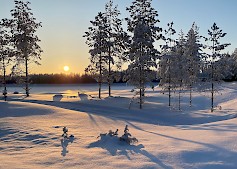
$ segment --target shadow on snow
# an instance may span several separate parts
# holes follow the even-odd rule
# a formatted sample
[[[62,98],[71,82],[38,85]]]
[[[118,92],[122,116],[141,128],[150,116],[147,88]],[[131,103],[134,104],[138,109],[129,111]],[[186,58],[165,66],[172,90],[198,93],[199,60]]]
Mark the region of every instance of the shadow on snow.
[[[118,156],[122,155],[127,157],[127,159],[131,160],[130,155],[139,154],[140,154],[148,158],[151,162],[155,163],[161,168],[171,169],[172,168],[166,165],[155,156],[148,152],[143,148],[145,148],[142,144],[136,145],[130,145],[125,142],[121,141],[119,141],[119,138],[114,136],[102,136],[104,137],[100,137],[100,139],[88,145],[88,148],[101,148],[107,151],[113,156]]]

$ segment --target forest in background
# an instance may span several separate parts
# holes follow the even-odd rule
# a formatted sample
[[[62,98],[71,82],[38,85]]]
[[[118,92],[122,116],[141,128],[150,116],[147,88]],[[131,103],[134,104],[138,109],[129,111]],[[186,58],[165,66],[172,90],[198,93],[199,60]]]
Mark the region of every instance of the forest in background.
[[[59,74],[30,74],[29,76],[29,80],[31,84],[80,84],[93,83],[97,83],[97,82],[91,74],[74,74],[76,73],[66,74],[61,73]],[[6,82],[8,84],[23,84],[24,82],[24,76],[7,76],[6,79],[7,79]],[[124,80],[125,72],[126,71],[121,71],[123,72],[116,72],[120,74],[120,78],[119,78],[116,80],[114,80],[114,83],[120,83],[127,82]],[[156,82],[158,81],[156,74],[158,73],[155,71],[153,71],[153,81]],[[4,77],[0,76],[0,80],[1,79]]]
[[[96,82],[92,77],[91,75],[83,74],[84,75],[76,74],[64,74],[60,73],[62,74],[33,74],[29,75],[29,80],[31,84],[67,84],[92,83],[96,83]],[[7,79],[6,82],[8,84],[20,84],[24,83],[24,76],[7,76],[6,79]]]

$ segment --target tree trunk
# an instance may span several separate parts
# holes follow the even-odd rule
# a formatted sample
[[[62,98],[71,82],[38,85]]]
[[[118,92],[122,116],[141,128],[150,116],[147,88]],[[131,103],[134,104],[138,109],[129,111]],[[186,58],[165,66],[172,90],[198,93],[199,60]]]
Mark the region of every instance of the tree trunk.
[[[26,71],[25,74],[26,72],[25,76],[26,74],[25,80],[26,89],[25,87],[26,94],[26,97],[29,97],[29,83],[28,70],[28,59],[26,55],[25,57],[25,67]]]
[[[211,73],[211,112],[215,111],[214,110],[214,71],[213,62],[211,65],[211,70],[212,68]]]
[[[212,52],[213,57],[212,55],[211,66],[211,112],[215,111],[214,110],[214,69],[213,62],[213,58],[215,55],[215,50],[214,49],[215,43],[213,40],[213,52],[212,50],[213,54]]]
[[[142,69],[141,68],[141,64],[140,67],[140,76],[139,74],[140,78],[139,83],[140,87],[139,88],[140,92],[139,90],[140,100],[140,109],[142,109],[142,81],[141,77],[142,79],[141,75],[142,77],[141,73]]]
[[[109,94],[109,98],[111,95],[111,60],[109,59],[109,71],[108,80]],[[109,45],[109,57],[110,59],[111,57],[111,49]]]
[[[168,82],[169,80],[168,84],[169,83],[168,89],[169,95],[169,103],[168,105],[170,108],[171,104],[171,79],[170,66],[170,59],[168,62],[169,65],[168,66],[169,77]]]
[[[191,108],[192,104],[192,85],[190,83],[190,96],[189,103],[190,103],[189,105]]]
[[[101,91],[102,77],[102,57],[100,53],[100,61],[99,62],[100,66],[99,70],[100,68],[99,73],[99,99],[101,99]]]
[[[142,66],[141,62],[142,50],[142,46],[140,46],[140,57],[139,62],[140,66],[139,64],[140,67],[139,70],[140,68],[139,73],[139,79],[140,77],[139,82],[139,88],[140,102],[140,106],[139,106],[141,110],[142,108],[142,91],[143,93],[142,89],[143,91],[142,82]]]
[[[99,82],[99,99],[101,99],[101,82]]]
[[[3,92],[5,102],[7,98],[7,94],[6,81],[6,67],[4,57],[3,60],[3,68],[4,74],[3,79],[4,91]]]
[[[214,84],[212,80],[212,84],[211,95],[211,112],[215,111],[214,110]]]
[[[179,111],[181,111],[181,92],[182,82],[180,83],[179,96]]]

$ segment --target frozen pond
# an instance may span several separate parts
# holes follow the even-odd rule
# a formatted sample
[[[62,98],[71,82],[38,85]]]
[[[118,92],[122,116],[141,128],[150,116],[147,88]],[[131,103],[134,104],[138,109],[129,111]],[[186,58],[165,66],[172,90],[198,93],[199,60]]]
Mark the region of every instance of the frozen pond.
[[[71,93],[95,91],[98,90],[98,84],[55,84],[31,84],[30,87],[30,93],[34,94],[35,93],[45,94],[64,93]],[[21,93],[24,93],[24,85],[8,85],[7,88],[7,90],[9,94],[14,92],[17,91]],[[122,88],[125,89],[132,89],[132,87],[131,86],[127,86],[126,83],[116,83],[112,85],[112,90],[118,90]],[[108,90],[108,85],[104,84],[102,86],[102,91]],[[1,89],[2,90],[3,90],[2,86]]]

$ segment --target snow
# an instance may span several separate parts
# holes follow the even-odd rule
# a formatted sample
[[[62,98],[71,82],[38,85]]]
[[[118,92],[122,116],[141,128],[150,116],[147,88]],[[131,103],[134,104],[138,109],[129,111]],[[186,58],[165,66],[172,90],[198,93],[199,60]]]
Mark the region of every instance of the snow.
[[[182,96],[182,111],[178,111],[175,97],[172,98],[173,103],[171,109],[167,106],[168,96],[162,93],[160,87],[155,87],[155,91],[148,89],[143,109],[139,111],[139,105],[134,101],[129,109],[130,100],[133,96],[131,88],[123,86],[113,91],[113,97],[107,97],[107,91],[102,92],[103,100],[95,98],[97,91],[89,91],[84,93],[94,97],[89,97],[88,100],[80,100],[80,97],[66,97],[69,96],[78,96],[76,91],[52,93],[34,93],[29,98],[25,98],[20,94],[17,95],[9,94],[7,102],[0,100],[0,168],[16,169],[14,168],[24,169],[33,168],[37,169],[48,168],[52,169],[69,168],[98,168],[153,169],[162,168],[169,169],[173,168],[178,169],[188,169],[192,168],[211,169],[236,168],[237,164],[237,133],[237,101],[236,97],[237,87],[236,83],[225,83],[221,88],[221,92],[216,97],[215,102],[218,107],[212,114],[210,110],[210,99],[207,93],[193,92],[193,106],[189,108],[189,98],[187,93]],[[128,125],[129,131],[132,135],[138,139],[138,143],[129,145],[124,142],[118,140],[123,134],[125,125]],[[114,136],[98,137],[101,133],[107,133],[111,130],[114,131],[118,129],[118,137]],[[68,128],[68,135],[74,135],[74,139],[62,139],[64,125]],[[53,101],[53,96],[57,94],[62,94],[63,98],[59,101]]]

